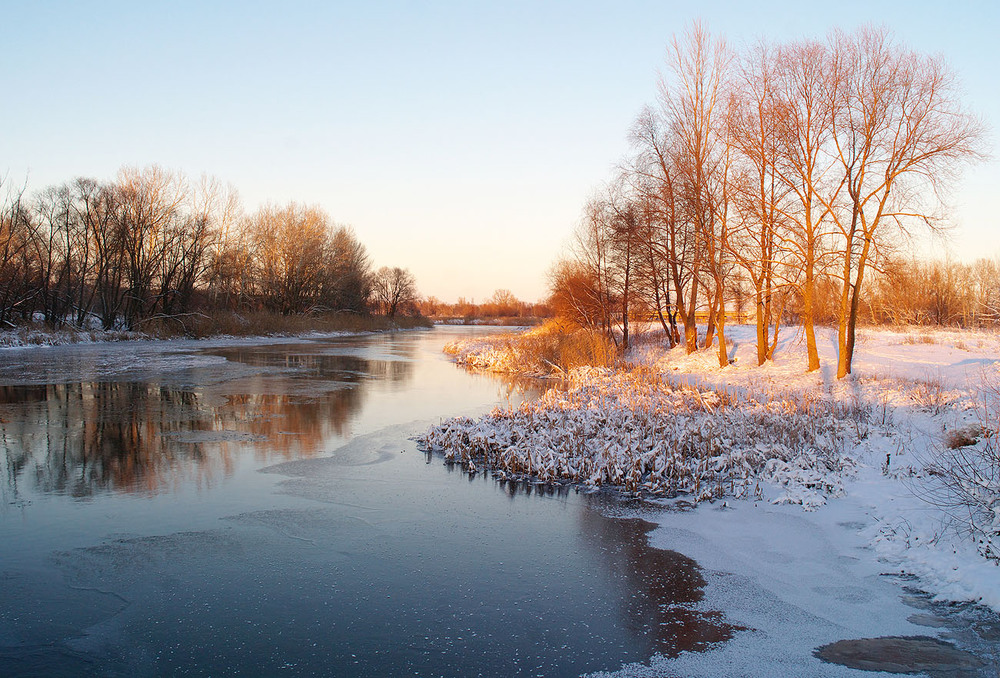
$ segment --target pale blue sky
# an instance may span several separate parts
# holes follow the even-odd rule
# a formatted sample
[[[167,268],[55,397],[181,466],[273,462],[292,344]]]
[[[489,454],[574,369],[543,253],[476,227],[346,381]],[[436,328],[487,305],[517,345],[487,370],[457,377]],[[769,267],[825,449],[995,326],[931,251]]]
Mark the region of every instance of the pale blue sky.
[[[249,211],[265,201],[319,203],[336,221],[353,225],[378,265],[402,265],[415,272],[421,292],[451,301],[461,295],[481,300],[502,287],[529,301],[546,296],[545,272],[570,236],[585,200],[627,150],[626,132],[642,105],[653,102],[667,42],[697,18],[735,45],[761,38],[823,37],[831,27],[852,28],[863,22],[885,23],[909,47],[945,56],[962,78],[968,105],[996,131],[1000,122],[1000,79],[996,72],[1000,11],[994,1],[912,2],[672,2],[14,2],[6,0],[0,52],[0,169],[11,183],[37,189],[81,175],[110,179],[122,164],[158,164],[193,176],[207,172],[237,187]],[[1000,184],[1000,164],[995,159],[966,173],[962,190],[954,195],[956,230],[948,243],[933,246],[962,259],[1000,254],[1000,224],[992,200]]]

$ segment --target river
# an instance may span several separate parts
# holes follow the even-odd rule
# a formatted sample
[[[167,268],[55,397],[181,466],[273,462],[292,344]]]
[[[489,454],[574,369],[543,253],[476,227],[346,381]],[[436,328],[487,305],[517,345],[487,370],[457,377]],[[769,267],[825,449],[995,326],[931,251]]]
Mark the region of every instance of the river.
[[[441,350],[446,341],[484,329],[438,328],[428,331],[317,339],[166,341],[11,349],[0,352],[0,444],[3,448],[0,520],[0,676],[317,675],[344,676],[570,676],[703,648],[731,637],[735,629],[702,602],[705,580],[696,562],[676,552],[649,548],[646,535],[652,525],[635,518],[615,518],[616,499],[607,495],[500,482],[485,474],[470,477],[417,448],[414,437],[445,417],[477,414],[536,396],[543,387],[465,371],[451,364]]]

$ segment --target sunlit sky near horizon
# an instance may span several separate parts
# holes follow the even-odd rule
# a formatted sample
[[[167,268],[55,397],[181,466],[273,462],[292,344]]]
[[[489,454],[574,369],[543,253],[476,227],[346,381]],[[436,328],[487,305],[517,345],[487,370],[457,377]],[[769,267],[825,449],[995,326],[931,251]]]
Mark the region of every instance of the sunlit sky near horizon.
[[[4,38],[0,43],[0,171],[9,183],[34,191],[81,175],[111,180],[120,166],[158,164],[196,178],[205,172],[237,187],[248,212],[266,202],[297,201],[321,206],[338,222],[352,225],[378,265],[400,265],[414,272],[421,293],[452,301],[461,296],[481,301],[502,287],[531,302],[546,296],[546,272],[569,239],[585,202],[628,150],[627,131],[643,105],[653,103],[668,41],[698,19],[736,47],[758,39],[823,38],[832,27],[851,29],[865,22],[886,24],[908,48],[943,55],[961,78],[966,105],[988,123],[990,160],[967,171],[953,197],[955,229],[948,240],[922,244],[922,250],[963,260],[1000,255],[1000,220],[992,202],[1000,186],[997,136],[1000,125],[1000,79],[995,70],[1000,11],[995,0],[942,2],[843,1],[825,4],[774,0],[752,2],[578,2],[4,2]]]

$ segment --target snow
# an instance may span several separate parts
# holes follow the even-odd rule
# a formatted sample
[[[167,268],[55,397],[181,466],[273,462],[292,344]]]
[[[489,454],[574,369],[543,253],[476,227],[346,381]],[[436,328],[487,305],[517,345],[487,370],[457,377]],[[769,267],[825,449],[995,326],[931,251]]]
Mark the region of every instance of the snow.
[[[1000,335],[991,331],[865,328],[859,334],[852,376],[836,381],[836,329],[817,328],[822,369],[808,374],[802,330],[785,327],[774,361],[758,367],[753,326],[730,326],[731,365],[719,368],[716,350],[687,354],[683,348],[667,349],[656,332],[640,333],[628,357],[628,370],[574,370],[565,389],[552,389],[543,399],[472,420],[454,420],[430,429],[422,441],[473,473],[488,468],[501,475],[591,486],[611,485],[646,498],[641,516],[660,525],[650,536],[651,544],[693,556],[711,574],[706,607],[725,610],[733,622],[755,629],[711,651],[625,668],[620,675],[871,675],[816,661],[810,652],[819,645],[850,637],[928,634],[928,629],[908,622],[899,582],[913,579],[937,601],[971,601],[1000,612],[1000,495],[997,469],[964,482],[982,504],[974,521],[966,507],[955,506],[938,470],[995,449],[1000,406],[984,407],[984,399],[1000,390]],[[447,349],[463,364],[511,371],[511,361],[503,343],[479,340]],[[951,450],[947,442],[964,438],[973,445]],[[703,445],[704,452],[677,454],[686,445]],[[675,510],[695,501],[693,510]]]
[[[744,633],[706,653],[686,653],[675,659],[654,658],[649,666],[633,665],[611,675],[624,676],[797,676],[863,676],[868,674],[817,661],[811,654],[816,647],[845,638],[924,634],[928,631],[905,620],[913,611],[900,600],[898,588],[881,576],[879,568],[865,548],[848,514],[830,506],[805,514],[799,508],[747,502],[730,502],[728,508],[704,505],[697,510],[683,513],[664,511],[655,518],[660,525],[650,536],[652,546],[677,550],[695,559],[705,570],[708,583],[704,607],[726,611],[727,617],[754,630]]]

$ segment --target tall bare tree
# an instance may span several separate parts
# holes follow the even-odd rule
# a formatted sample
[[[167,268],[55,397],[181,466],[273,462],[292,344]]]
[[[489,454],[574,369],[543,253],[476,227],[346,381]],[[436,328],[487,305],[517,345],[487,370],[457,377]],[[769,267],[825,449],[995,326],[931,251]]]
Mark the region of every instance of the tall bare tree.
[[[284,315],[308,311],[318,303],[326,271],[330,225],[329,217],[320,209],[291,202],[282,207],[270,205],[261,208],[248,220],[253,246],[254,266],[261,296],[267,306]]]
[[[728,194],[730,159],[726,120],[728,101],[728,79],[732,56],[724,40],[712,37],[700,23],[695,23],[683,37],[674,38],[667,53],[670,77],[661,78],[659,89],[661,105],[677,142],[677,165],[680,172],[683,199],[704,256],[705,267],[709,275],[701,283],[710,285],[710,327],[706,345],[710,339],[713,319],[718,332],[720,366],[729,365],[725,331],[725,279],[727,268],[725,243],[728,236]]]
[[[829,148],[833,134],[833,120],[835,107],[836,71],[830,50],[823,43],[801,42],[781,46],[778,57],[777,90],[783,123],[779,138],[782,144],[775,170],[790,201],[781,213],[786,226],[777,232],[781,248],[788,256],[788,264],[796,275],[788,277],[799,289],[802,301],[801,321],[805,332],[809,372],[818,369],[820,365],[815,333],[817,280],[824,268],[833,207],[843,187]]]
[[[755,297],[757,354],[758,366],[772,358],[780,328],[780,314],[776,300],[782,263],[778,235],[784,224],[783,210],[786,206],[788,190],[780,180],[778,172],[779,155],[783,142],[784,109],[777,91],[777,59],[775,50],[762,41],[742,57],[737,72],[737,86],[734,92],[732,114],[729,118],[731,143],[738,157],[733,199],[739,216],[729,240],[731,254],[746,273]]]
[[[982,124],[959,106],[953,73],[940,57],[930,57],[905,50],[894,43],[887,29],[867,27],[850,34],[837,32],[831,41],[839,62],[832,121],[836,151],[848,197],[845,206],[826,205],[836,222],[841,239],[839,248],[841,287],[838,315],[838,379],[851,373],[857,317],[867,270],[877,256],[881,239],[906,233],[911,224],[938,226],[940,199],[959,165],[977,157],[983,133]]]

